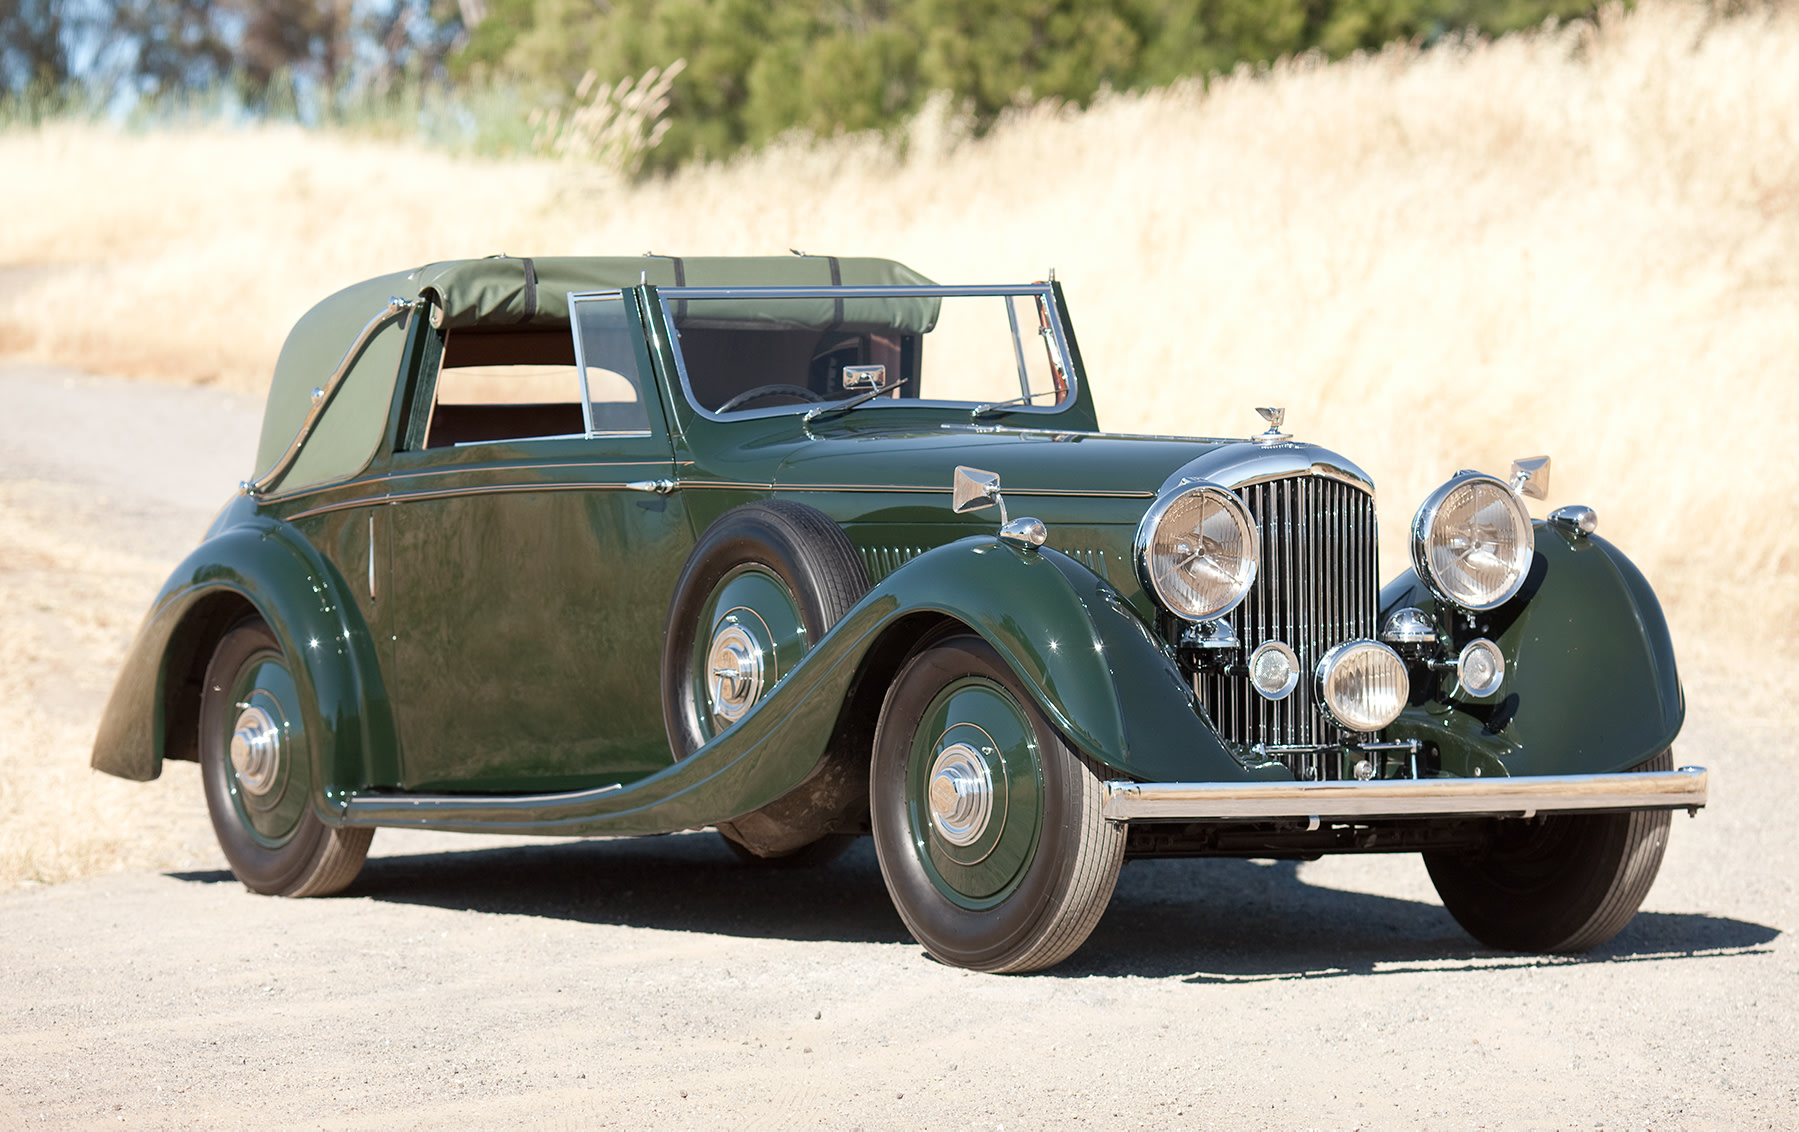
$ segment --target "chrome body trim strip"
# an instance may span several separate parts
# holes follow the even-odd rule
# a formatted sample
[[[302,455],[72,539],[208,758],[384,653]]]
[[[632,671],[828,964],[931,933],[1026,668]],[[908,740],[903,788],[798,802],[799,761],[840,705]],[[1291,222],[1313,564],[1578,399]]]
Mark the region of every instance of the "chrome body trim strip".
[[[313,403],[295,435],[274,465],[259,477],[240,485],[242,493],[252,496],[261,496],[289,470],[298,457],[300,451],[364,350],[377,332],[389,322],[414,309],[417,303],[393,296],[386,306],[365,324],[324,386],[315,392]]]
[[[785,485],[752,482],[660,479],[614,483],[601,481],[583,482],[508,483],[363,496],[304,509],[287,517],[291,521],[364,506],[471,495],[533,491],[610,490],[654,491],[665,494],[669,491],[695,489],[745,490],[775,492],[848,492],[950,494],[951,488],[937,486],[873,485],[851,484]],[[1076,489],[1021,489],[1007,494],[1030,497],[1069,497],[1130,499],[1153,498],[1153,491],[1092,491]],[[521,464],[496,466],[494,470],[526,470],[544,467],[623,467],[636,465],[543,465]],[[363,481],[372,485],[413,478],[412,474],[396,474]]]
[[[342,804],[342,817],[347,824],[391,825],[432,824],[460,820],[478,823],[486,815],[503,816],[540,810],[547,807],[579,807],[598,801],[623,789],[623,784],[615,783],[602,787],[563,793],[521,795],[352,794]]]
[[[354,475],[287,493],[277,493],[261,497],[260,503],[287,502],[306,498],[354,482],[360,485],[380,485],[396,481],[483,471],[514,470],[520,468],[539,470],[581,468],[668,467],[670,462],[664,458],[619,461],[597,460],[581,460],[550,462],[518,461],[502,461],[489,463],[457,464],[446,467],[411,469],[396,471],[391,470],[367,477]]]
[[[769,285],[719,286],[659,286],[656,293],[679,299],[783,298],[788,299],[985,297],[1018,296],[1046,297],[1053,294],[1048,282],[1025,284],[975,285],[896,285],[791,286]],[[599,292],[576,292],[570,294],[583,298]]]
[[[1566,811],[1699,808],[1708,801],[1708,771],[1691,765],[1671,772],[1536,776],[1511,778],[1441,778],[1359,781],[1198,783],[1107,781],[1102,814],[1108,820],[1217,821],[1283,819],[1500,815]]]
[[[515,483],[397,493],[363,497],[320,506],[295,513],[287,517],[290,522],[319,515],[366,506],[480,495],[544,491],[548,492],[588,490],[597,491],[632,491],[649,490],[635,483],[577,482],[553,482],[549,483]]]

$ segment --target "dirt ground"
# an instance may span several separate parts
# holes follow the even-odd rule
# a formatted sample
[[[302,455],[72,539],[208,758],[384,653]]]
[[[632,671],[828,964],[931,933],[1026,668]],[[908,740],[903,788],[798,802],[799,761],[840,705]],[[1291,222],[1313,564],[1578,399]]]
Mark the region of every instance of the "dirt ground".
[[[85,636],[66,625],[85,586],[101,609],[139,610],[236,480],[255,445],[255,406],[212,391],[122,384],[39,367],[0,366],[0,514],[16,532],[0,551],[0,725],[0,821],[38,840],[69,835],[57,825],[146,823],[157,849],[128,852],[86,879],[0,890],[0,1128],[791,1127],[1792,1128],[1799,1122],[1799,862],[1790,819],[1796,749],[1785,703],[1745,711],[1726,666],[1686,671],[1690,717],[1676,759],[1713,768],[1713,805],[1693,820],[1678,815],[1664,870],[1642,913],[1613,943],[1587,958],[1542,959],[1480,948],[1439,907],[1420,862],[1410,855],[1295,862],[1165,861],[1129,863],[1101,926],[1072,961],[1033,977],[978,976],[933,964],[908,937],[888,903],[868,844],[820,870],[761,870],[741,865],[710,832],[645,839],[543,842],[382,831],[362,877],[339,899],[284,901],[247,894],[212,849],[195,767],[174,763],[157,784],[120,784],[83,769],[106,670],[137,614],[106,614]],[[14,786],[21,752],[58,769],[32,793]],[[71,792],[84,796],[58,823],[43,820]],[[55,681],[31,675],[67,653]],[[18,549],[55,538],[41,562]]]

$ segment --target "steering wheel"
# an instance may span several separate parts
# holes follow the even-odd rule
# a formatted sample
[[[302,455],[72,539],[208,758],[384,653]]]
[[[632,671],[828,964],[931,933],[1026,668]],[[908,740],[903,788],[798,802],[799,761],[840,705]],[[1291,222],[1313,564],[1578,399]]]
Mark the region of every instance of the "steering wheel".
[[[751,407],[753,402],[766,398],[787,398],[783,403],[816,403],[825,400],[820,395],[805,387],[789,384],[769,384],[751,388],[732,397],[713,410],[721,414]]]

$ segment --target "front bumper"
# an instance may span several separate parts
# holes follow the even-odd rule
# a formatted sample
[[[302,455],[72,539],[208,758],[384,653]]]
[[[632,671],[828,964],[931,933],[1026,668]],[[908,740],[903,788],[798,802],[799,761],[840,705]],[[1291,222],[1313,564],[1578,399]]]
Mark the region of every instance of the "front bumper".
[[[1416,818],[1480,815],[1529,817],[1541,812],[1605,811],[1698,808],[1708,801],[1708,774],[1705,768],[1689,766],[1666,772],[1539,776],[1507,778],[1442,778],[1358,781],[1200,783],[1107,781],[1102,816],[1112,821],[1226,821],[1295,819],[1313,821],[1393,817]]]

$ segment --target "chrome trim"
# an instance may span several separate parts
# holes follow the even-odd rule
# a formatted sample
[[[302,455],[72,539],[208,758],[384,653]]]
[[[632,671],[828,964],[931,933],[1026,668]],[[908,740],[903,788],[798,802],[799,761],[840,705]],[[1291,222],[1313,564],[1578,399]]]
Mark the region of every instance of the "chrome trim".
[[[1493,641],[1483,638],[1478,638],[1469,642],[1461,651],[1455,663],[1456,678],[1461,691],[1470,697],[1478,699],[1486,699],[1497,693],[1504,684],[1506,672],[1506,661],[1503,653]],[[1471,657],[1477,654],[1485,655],[1492,664],[1492,679],[1487,684],[1475,684],[1468,679],[1467,670]]]
[[[1418,817],[1596,810],[1700,808],[1708,801],[1708,772],[1703,767],[1685,767],[1669,772],[1479,778],[1440,778],[1357,781],[1196,783],[1107,781],[1102,816],[1111,821],[1150,820],[1201,821],[1329,818]]]
[[[1236,650],[1241,648],[1241,642],[1230,622],[1223,617],[1188,623],[1179,635],[1179,645],[1202,650]]]
[[[1510,485],[1516,493],[1529,498],[1547,499],[1549,486],[1551,458],[1546,455],[1530,458],[1520,458],[1512,462],[1510,472]]]
[[[969,285],[915,285],[721,286],[657,287],[657,294],[692,300],[754,298],[784,298],[788,299],[982,297],[1025,296],[1053,297],[1053,290],[1045,283],[1027,284]],[[601,292],[575,292],[571,296],[582,298]]]
[[[1408,670],[1403,659],[1390,646],[1365,638],[1353,638],[1338,643],[1325,652],[1315,670],[1319,703],[1332,720],[1347,731],[1365,734],[1379,732],[1394,721],[1406,705],[1410,687]],[[1370,726],[1359,726],[1344,717],[1350,713],[1339,701],[1342,697],[1336,682],[1344,662],[1353,654],[1371,652],[1388,667],[1387,676],[1397,684],[1399,693],[1390,715],[1383,719],[1370,719]],[[1363,680],[1352,680],[1356,692],[1362,692]],[[1365,698],[1360,706],[1371,707],[1371,703]]]
[[[1311,475],[1349,484],[1374,497],[1375,487],[1370,476],[1359,467],[1338,454],[1316,445],[1293,441],[1266,444],[1253,441],[1235,440],[1200,456],[1176,472],[1164,486],[1165,491],[1187,482],[1212,482],[1235,490],[1254,484],[1301,475]]]
[[[281,729],[262,706],[242,704],[229,741],[229,758],[235,778],[245,793],[259,798],[268,793],[277,781],[281,769],[282,741]]]
[[[958,465],[953,469],[952,484],[952,513],[961,514],[995,505],[1000,507],[1002,526],[1009,521],[1001,491],[1001,480],[997,473],[967,466]]]
[[[1133,538],[1133,554],[1139,579],[1161,607],[1189,621],[1211,620],[1227,615],[1239,605],[1250,592],[1262,570],[1262,545],[1259,527],[1247,504],[1231,490],[1217,483],[1193,482],[1162,492],[1140,520]],[[1234,597],[1218,608],[1196,613],[1176,608],[1162,592],[1149,565],[1150,540],[1167,511],[1180,499],[1195,493],[1213,495],[1221,499],[1245,533],[1251,567],[1249,574]]]
[[[1023,426],[983,425],[965,422],[942,422],[938,427],[943,430],[971,432],[984,435],[990,434],[1044,436],[1054,441],[1075,442],[1090,438],[1133,440],[1153,442],[1182,442],[1196,444],[1229,445],[1243,443],[1240,437],[1210,437],[1167,434],[1138,434]]]
[[[626,483],[592,482],[558,482],[527,484],[500,484],[394,493],[359,498],[312,508],[286,516],[291,521],[358,507],[489,494],[504,494],[526,492],[656,490],[639,485],[654,483],[658,481],[635,481]]]
[[[1265,699],[1275,701],[1283,699],[1292,693],[1299,683],[1300,669],[1298,658],[1290,646],[1279,640],[1268,640],[1259,645],[1252,653],[1248,661],[1250,685]],[[1257,669],[1267,654],[1273,654],[1283,659],[1287,667],[1286,677],[1279,687],[1271,691],[1257,678]]]
[[[1265,431],[1251,439],[1260,446],[1267,446],[1291,440],[1293,435],[1281,431],[1285,410],[1279,407],[1257,407],[1256,412],[1270,425]]]
[[[744,298],[789,299],[827,298],[832,299],[880,298],[1034,297],[1046,305],[1059,359],[1058,367],[1069,385],[1065,397],[1054,406],[1020,405],[1017,411],[1041,414],[1063,413],[1078,400],[1081,391],[1051,282],[1022,285],[927,285],[783,287],[779,286],[657,287],[655,293],[667,328],[676,328],[671,301]],[[678,346],[678,330],[671,345],[679,384],[689,407],[706,420],[729,421],[745,414],[721,415],[701,406],[694,397],[684,357]],[[912,399],[891,403],[911,407],[965,408],[971,402]],[[757,411],[757,416],[783,414],[793,407]],[[572,303],[593,293],[570,292],[568,300]],[[807,410],[805,421],[818,420],[814,410]]]
[[[660,494],[676,490],[704,489],[785,492],[864,492],[928,494],[950,494],[951,488],[920,485],[796,484],[705,480],[660,480],[576,482],[562,481],[537,484],[503,484],[365,496],[324,504],[293,513],[286,518],[296,520],[363,506],[465,495],[524,491],[609,490],[655,491]],[[1006,489],[1013,496],[1135,499],[1152,497],[1152,491],[1089,491],[1073,489]],[[412,478],[412,474],[398,474],[361,481],[366,484],[379,484]],[[504,465],[491,467],[491,471],[533,469],[544,465]],[[666,464],[666,461],[644,461],[653,464]],[[555,465],[559,467],[578,467],[587,465]],[[667,491],[655,485],[667,483]],[[420,471],[419,475],[442,473]]]
[[[1595,509],[1585,505],[1568,505],[1556,509],[1549,515],[1549,522],[1570,533],[1584,537],[1596,532],[1598,519]]]
[[[879,390],[886,386],[884,364],[871,364],[869,365],[846,365],[841,368],[842,389],[847,392],[861,390]]]
[[[522,814],[552,806],[571,808],[581,807],[622,790],[622,782],[601,787],[564,793],[513,795],[354,794],[342,802],[342,818],[347,824],[428,825],[463,820],[478,828],[487,815]]]
[[[583,437],[590,438],[605,435],[650,435],[648,430],[619,433],[602,433],[595,430],[591,395],[584,353],[584,339],[576,306],[578,301],[599,302],[618,301],[623,311],[623,290],[618,290],[579,293],[565,292],[567,307],[575,354],[583,420]],[[642,400],[641,388],[638,399]],[[643,379],[639,374],[640,385]]]
[[[389,322],[414,308],[418,303],[391,296],[386,307],[366,323],[322,389],[313,390],[311,407],[292,440],[273,466],[259,477],[240,485],[240,489],[245,495],[260,496],[289,471],[307,440],[356,362],[377,332]]]
[[[1301,679],[1292,694],[1278,701],[1267,700],[1244,678],[1219,668],[1203,668],[1193,674],[1193,687],[1220,735],[1247,748],[1282,748],[1280,758],[1299,779],[1338,778],[1334,755],[1346,736],[1321,708],[1310,674],[1329,647],[1347,639],[1373,637],[1377,631],[1378,579],[1374,500],[1362,487],[1331,477],[1301,474],[1251,484],[1239,490],[1260,530],[1262,568],[1246,599],[1229,616],[1246,652],[1272,640],[1286,644],[1298,656]]]
[[[1407,606],[1396,610],[1388,616],[1378,636],[1379,641],[1390,645],[1419,646],[1433,644],[1437,638],[1435,625],[1424,611],[1416,607]]]
[[[715,724],[721,731],[736,723],[760,697],[764,684],[766,665],[764,651],[750,632],[731,615],[739,612],[755,616],[752,610],[733,609],[727,612],[711,643],[706,661],[708,697]]]
[[[986,830],[993,811],[994,785],[991,772],[983,758],[968,744],[959,742],[946,747],[937,757],[930,773],[927,795],[931,824],[942,840],[962,848],[978,841]]]
[[[1420,506],[1412,521],[1410,547],[1412,565],[1434,597],[1453,607],[1476,612],[1494,609],[1510,600],[1524,584],[1529,572],[1528,558],[1525,568],[1516,571],[1510,584],[1495,598],[1480,604],[1467,604],[1450,595],[1431,569],[1427,550],[1429,532],[1443,504],[1457,488],[1478,481],[1489,482],[1504,491],[1509,507],[1522,531],[1526,547],[1534,551],[1534,529],[1527,510],[1512,486],[1494,475],[1463,469],[1433,491]]]
[[[1002,524],[998,532],[1000,538],[1015,545],[1029,549],[1035,549],[1044,545],[1047,539],[1047,529],[1041,520],[1034,517],[1022,516]]]

